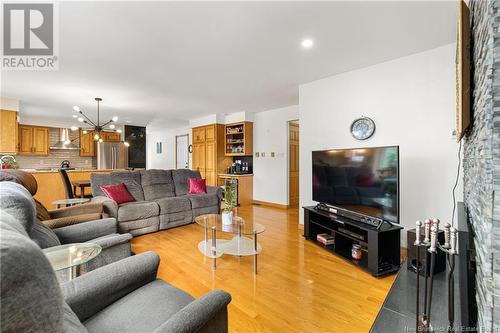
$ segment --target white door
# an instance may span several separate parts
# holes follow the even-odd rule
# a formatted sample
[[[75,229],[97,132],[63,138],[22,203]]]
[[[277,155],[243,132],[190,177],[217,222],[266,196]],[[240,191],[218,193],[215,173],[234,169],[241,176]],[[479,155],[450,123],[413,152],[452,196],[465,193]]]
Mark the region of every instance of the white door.
[[[176,136],[176,168],[178,169],[189,168],[189,146],[188,135],[186,134],[187,135]]]

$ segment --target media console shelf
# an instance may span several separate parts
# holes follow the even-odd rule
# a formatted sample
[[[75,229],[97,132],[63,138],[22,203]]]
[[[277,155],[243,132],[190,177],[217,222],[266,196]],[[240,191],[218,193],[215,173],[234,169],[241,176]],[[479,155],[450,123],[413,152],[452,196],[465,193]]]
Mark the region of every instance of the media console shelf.
[[[324,211],[318,210],[313,206],[308,207],[304,207],[304,237],[331,252],[369,272],[374,276],[380,276],[393,273],[398,271],[400,267],[400,231],[404,228],[399,225],[392,225],[385,223],[379,228],[360,222],[341,217]],[[334,237],[334,244],[326,246],[317,241],[317,234],[327,233]],[[362,251],[362,259],[356,260],[351,257],[352,244],[357,244],[361,245]]]

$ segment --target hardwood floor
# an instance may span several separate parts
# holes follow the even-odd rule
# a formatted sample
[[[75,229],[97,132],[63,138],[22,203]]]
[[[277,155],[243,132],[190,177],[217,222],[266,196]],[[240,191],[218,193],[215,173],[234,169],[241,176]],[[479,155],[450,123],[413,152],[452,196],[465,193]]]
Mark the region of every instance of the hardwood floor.
[[[194,224],[133,238],[133,248],[136,253],[152,250],[161,256],[159,277],[197,297],[213,289],[224,289],[232,295],[232,301],[229,307],[229,332],[368,332],[395,277],[376,278],[339,258],[302,237],[303,230],[298,227],[298,209],[285,210],[260,206],[245,206],[238,209],[238,214],[245,219],[251,219],[265,226],[267,230],[257,239],[264,249],[258,259],[258,276],[252,274],[252,257],[234,257],[226,254],[218,260],[217,271],[212,270],[211,259],[205,257],[197,250],[197,245],[203,238],[203,228]]]

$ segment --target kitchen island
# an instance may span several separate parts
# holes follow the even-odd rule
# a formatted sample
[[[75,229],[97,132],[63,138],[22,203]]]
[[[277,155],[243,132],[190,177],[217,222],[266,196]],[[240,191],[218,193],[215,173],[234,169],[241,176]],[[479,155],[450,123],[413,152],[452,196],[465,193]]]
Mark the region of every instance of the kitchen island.
[[[55,207],[52,203],[53,201],[67,198],[63,181],[61,176],[57,170],[47,170],[25,169],[25,170],[34,176],[38,184],[38,190],[34,198],[41,202],[48,209],[54,209]],[[78,180],[89,180],[91,173],[109,173],[117,170],[105,169],[101,170],[93,169],[83,169],[79,170],[67,170],[67,173],[71,181]],[[90,188],[88,188],[85,194],[91,194]]]

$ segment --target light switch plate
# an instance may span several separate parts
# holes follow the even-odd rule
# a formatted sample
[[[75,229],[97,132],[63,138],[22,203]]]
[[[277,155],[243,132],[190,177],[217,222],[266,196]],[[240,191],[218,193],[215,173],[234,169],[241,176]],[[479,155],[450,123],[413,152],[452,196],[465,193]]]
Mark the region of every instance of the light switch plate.
[[[271,152],[271,157],[275,157],[275,153],[273,152]]]
[[[265,152],[261,152],[261,156],[264,157],[265,157]]]
[[[260,154],[258,153],[260,152],[256,152],[255,155],[256,158],[258,158]]]

